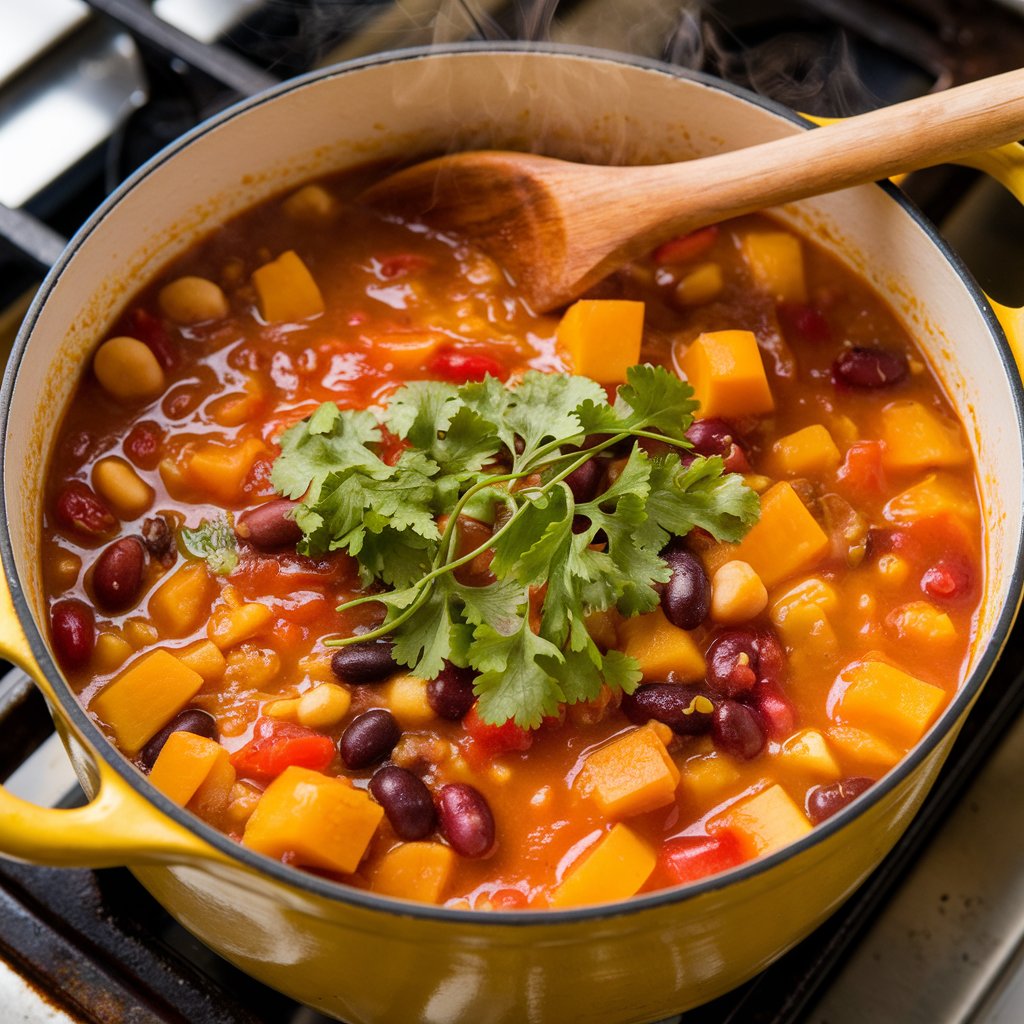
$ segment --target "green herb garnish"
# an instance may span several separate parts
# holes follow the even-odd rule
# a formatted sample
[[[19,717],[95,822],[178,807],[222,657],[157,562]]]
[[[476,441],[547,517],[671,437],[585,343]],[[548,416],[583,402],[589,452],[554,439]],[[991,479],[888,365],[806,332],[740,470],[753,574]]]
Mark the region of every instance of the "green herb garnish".
[[[204,520],[195,528],[183,527],[179,533],[179,544],[185,554],[194,558],[205,560],[211,572],[221,575],[231,575],[238,563],[238,557],[236,537],[232,525],[226,516],[212,520]]]
[[[391,466],[380,459],[381,425],[373,412],[345,410],[326,402],[309,419],[284,432],[271,479],[278,492],[302,501],[295,518],[304,535],[297,550],[312,556],[343,549],[357,560],[364,585],[383,584],[390,589],[347,602],[338,611],[377,601],[388,609],[383,626],[369,633],[328,643],[339,646],[391,633],[396,660],[422,678],[435,678],[446,660],[477,670],[478,711],[484,722],[535,727],[562,704],[594,699],[603,683],[629,693],[641,678],[636,660],[614,650],[602,655],[585,627],[588,614],[614,607],[627,617],[653,610],[660,600],[654,586],[669,579],[669,568],[659,554],[671,537],[701,526],[719,540],[737,541],[758,518],[758,498],[735,474],[724,474],[721,458],[696,457],[684,468],[676,451],[652,457],[634,443],[618,478],[593,500],[576,503],[564,479],[602,451],[634,438],[650,438],[687,451],[685,435],[697,406],[690,386],[662,367],[634,366],[612,405],[603,387],[585,377],[528,372],[511,388],[492,378],[460,386],[422,381],[399,388],[379,415],[384,427],[409,445]],[[493,535],[477,549],[457,558],[454,531],[459,514],[470,514],[494,523]],[[479,587],[462,585],[452,572],[490,548],[495,583]],[[585,517],[585,528],[574,534],[576,517]],[[537,629],[531,628],[531,592]]]

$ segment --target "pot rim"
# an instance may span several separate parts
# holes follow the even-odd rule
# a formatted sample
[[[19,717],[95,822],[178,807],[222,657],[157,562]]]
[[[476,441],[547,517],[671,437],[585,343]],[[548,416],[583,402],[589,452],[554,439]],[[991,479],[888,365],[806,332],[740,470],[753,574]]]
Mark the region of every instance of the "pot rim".
[[[1009,579],[1009,598],[992,627],[991,635],[973,670],[927,735],[895,766],[863,794],[805,836],[777,851],[706,879],[607,904],[564,910],[481,911],[449,908],[388,897],[301,871],[245,848],[166,798],[118,751],[85,711],[56,665],[29,606],[17,572],[7,515],[5,491],[0,490],[0,561],[17,615],[34,658],[56,692],[62,714],[71,720],[89,744],[91,756],[100,757],[156,809],[244,867],[312,896],[392,916],[455,924],[472,921],[475,926],[512,926],[561,925],[621,917],[682,903],[769,872],[783,861],[800,855],[828,839],[890,794],[932,753],[977,696],[1007,641],[1024,585],[1024,518],[1017,532],[1017,558]],[[319,82],[374,66],[435,57],[514,52],[579,58],[633,67],[693,81],[744,100],[807,130],[816,126],[783,105],[715,77],[648,58],[580,45],[506,41],[456,43],[388,51],[312,71],[245,99],[208,118],[157,153],[116,188],[79,229],[42,282],[17,335],[0,388],[0,472],[5,475],[12,395],[39,314],[64,270],[107,214],[148,175],[206,133],[280,96]],[[888,181],[875,183],[912,218],[950,264],[983,317],[1009,383],[1014,402],[1017,430],[1024,441],[1024,387],[1007,338],[987,299],[965,265],[911,200]]]

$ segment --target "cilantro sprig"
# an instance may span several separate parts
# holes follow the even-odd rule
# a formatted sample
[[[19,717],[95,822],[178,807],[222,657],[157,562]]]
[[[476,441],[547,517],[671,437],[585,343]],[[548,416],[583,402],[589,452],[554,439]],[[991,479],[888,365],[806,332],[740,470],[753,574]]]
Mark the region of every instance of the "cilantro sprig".
[[[304,535],[297,549],[308,556],[344,550],[357,561],[364,585],[375,590],[341,606],[339,612],[370,601],[384,605],[387,615],[378,630],[328,643],[340,646],[391,633],[396,660],[424,679],[435,678],[447,660],[477,670],[478,712],[485,722],[535,727],[562,704],[595,699],[603,684],[630,693],[641,679],[636,660],[617,651],[601,651],[586,628],[589,615],[614,608],[627,617],[653,610],[659,602],[656,586],[671,574],[660,553],[670,539],[698,527],[723,541],[738,541],[758,517],[758,497],[716,457],[679,458],[692,447],[685,436],[697,407],[690,386],[662,367],[634,366],[612,403],[601,385],[584,377],[529,371],[512,387],[490,378],[460,386],[421,381],[401,387],[380,412],[341,410],[330,402],[284,433],[270,479],[280,494],[302,500],[295,517]],[[633,440],[618,477],[592,500],[577,502],[565,480],[585,462]],[[492,535],[472,551],[459,555],[456,532],[460,514],[494,523]],[[494,583],[471,587],[457,580],[455,571],[489,550]],[[384,428],[406,445],[393,462],[381,457]],[[635,442],[644,437],[672,449],[652,456]]]

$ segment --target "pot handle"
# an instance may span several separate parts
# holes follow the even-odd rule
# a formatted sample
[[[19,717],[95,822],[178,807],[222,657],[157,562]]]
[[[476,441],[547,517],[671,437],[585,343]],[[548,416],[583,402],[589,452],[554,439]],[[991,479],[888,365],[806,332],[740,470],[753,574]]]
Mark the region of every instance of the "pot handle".
[[[161,813],[100,757],[82,756],[93,797],[83,808],[53,809],[38,806],[19,798],[0,785],[0,856],[47,866],[94,868],[162,863],[182,863],[229,859],[183,826]],[[44,696],[65,745],[87,754],[89,747],[74,725],[64,717],[52,686],[35,661],[18,619],[7,581],[0,577],[0,657],[10,660],[30,676]]]

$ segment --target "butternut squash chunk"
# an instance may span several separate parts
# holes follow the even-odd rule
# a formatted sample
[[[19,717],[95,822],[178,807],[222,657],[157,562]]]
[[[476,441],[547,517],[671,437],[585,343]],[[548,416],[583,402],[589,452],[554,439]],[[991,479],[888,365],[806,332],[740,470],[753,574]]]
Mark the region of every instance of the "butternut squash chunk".
[[[584,762],[575,783],[582,795],[591,799],[608,818],[620,819],[647,812],[673,802],[676,787],[679,780],[679,771],[661,739],[650,728],[642,727],[631,731],[591,753]]]
[[[216,588],[216,584],[209,574],[205,562],[191,561],[184,564],[163,582],[151,595],[148,606],[149,617],[164,636],[181,637],[193,632],[208,615]]]
[[[268,606],[255,603],[246,603],[233,607],[219,607],[210,618],[207,628],[208,637],[221,651],[225,651],[255,636],[267,627],[274,620],[274,614]]]
[[[215,823],[227,810],[232,800],[232,794],[237,778],[236,772],[229,759],[215,761],[206,777],[200,784],[185,807],[205,820]]]
[[[203,678],[166,650],[155,650],[137,661],[105,687],[91,702],[90,710],[110,728],[119,747],[130,756],[138,752],[147,741],[185,707],[203,685]]]
[[[738,786],[741,776],[735,762],[730,756],[719,751],[713,751],[689,757],[683,764],[680,773],[679,788],[702,808],[717,803],[721,797]]]
[[[776,784],[752,796],[741,799],[713,818],[708,825],[708,833],[713,834],[724,829],[734,829],[746,848],[748,857],[760,856],[780,849],[811,831],[812,826],[804,813],[780,785]]]
[[[323,314],[325,307],[322,295],[311,273],[299,256],[293,250],[287,250],[276,259],[253,272],[252,282],[256,290],[260,314],[266,323],[285,323],[303,320]]]
[[[290,852],[299,865],[350,874],[356,870],[384,814],[383,809],[365,792],[338,778],[332,778],[306,768],[290,766],[268,786],[248,821],[242,840],[244,846],[277,859]]]
[[[150,782],[160,791],[179,806],[186,806],[219,763],[230,768],[234,784],[234,771],[231,767],[229,752],[214,740],[182,731],[171,733],[150,772]]]
[[[759,575],[769,590],[788,577],[814,568],[829,551],[829,539],[788,482],[779,482],[761,496],[761,509],[759,521],[736,547],[732,557],[748,562]]]
[[[945,690],[918,679],[887,663],[876,660],[862,660],[849,665],[837,678],[829,704],[832,717],[837,722],[864,729],[906,749],[916,743],[935,719],[946,700]]]
[[[962,438],[958,425],[940,418],[937,414],[917,401],[905,400],[888,403],[881,411],[883,450],[883,463],[888,470],[903,471],[932,468],[951,468],[964,465],[970,460],[970,453]]]
[[[671,624],[659,607],[652,612],[622,620],[618,630],[621,646],[624,653],[638,660],[644,678],[658,678],[663,680],[671,676],[675,681],[692,682],[703,679],[705,668],[704,657],[689,633]]]
[[[198,446],[189,459],[184,470],[184,475],[192,485],[211,494],[220,504],[229,505],[237,504],[242,499],[242,487],[257,458],[266,452],[263,443],[255,438],[249,438],[238,444],[224,444],[209,442]]]
[[[827,428],[820,424],[815,424],[780,438],[773,444],[768,469],[774,476],[801,477],[809,475],[819,475],[837,470],[841,462],[841,455]]]
[[[649,845],[627,826],[620,823],[614,826],[581,861],[575,864],[549,898],[551,908],[563,909],[628,898],[640,889],[655,867],[657,857]]]
[[[897,525],[909,525],[919,520],[951,515],[969,524],[977,520],[977,507],[973,496],[966,485],[954,477],[941,472],[932,474],[888,501],[884,508],[884,515],[887,520]]]
[[[843,774],[823,734],[816,729],[808,728],[795,733],[783,742],[775,756],[789,768],[802,772],[817,779],[829,781],[838,780]]]
[[[899,637],[927,643],[943,644],[955,640],[957,636],[957,631],[949,615],[941,611],[929,602],[923,600],[908,603],[896,608],[887,618],[887,623],[893,627]]]
[[[627,369],[639,362],[645,303],[625,300],[580,300],[572,305],[563,316],[557,330],[557,343],[571,359],[574,372],[591,378],[602,384],[617,384],[625,382]]]
[[[450,847],[437,842],[406,842],[394,848],[384,855],[370,873],[371,890],[388,896],[437,904],[442,901],[442,897],[456,863],[457,856]]]
[[[871,769],[887,770],[895,765],[901,759],[903,752],[884,740],[864,730],[845,725],[834,725],[827,730],[827,736],[832,745],[846,757]]]
[[[755,336],[751,331],[729,330],[700,334],[678,361],[679,366],[694,390],[694,396],[700,403],[698,416],[731,418],[773,411],[774,403]]]
[[[756,286],[779,302],[806,303],[807,293],[802,248],[799,239],[787,232],[750,232],[742,238],[741,249]]]
[[[179,651],[177,657],[188,667],[199,673],[207,683],[219,680],[224,674],[226,667],[226,659],[218,647],[209,640],[200,640]]]

